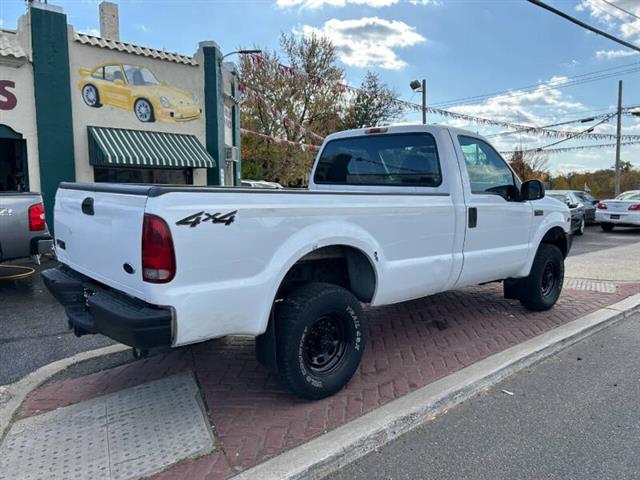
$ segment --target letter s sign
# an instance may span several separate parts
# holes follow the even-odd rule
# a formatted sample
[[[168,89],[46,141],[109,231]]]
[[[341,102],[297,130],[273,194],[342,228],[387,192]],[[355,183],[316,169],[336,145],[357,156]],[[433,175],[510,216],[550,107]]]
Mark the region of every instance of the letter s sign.
[[[17,104],[17,98],[8,88],[15,88],[15,82],[8,80],[0,80],[0,110],[12,110]]]

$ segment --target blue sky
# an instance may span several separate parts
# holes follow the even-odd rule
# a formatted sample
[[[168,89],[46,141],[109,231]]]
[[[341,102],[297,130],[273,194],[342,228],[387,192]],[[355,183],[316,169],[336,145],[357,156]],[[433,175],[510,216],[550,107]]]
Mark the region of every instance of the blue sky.
[[[226,51],[255,45],[277,50],[279,32],[321,33],[330,37],[339,48],[341,62],[348,84],[358,85],[367,69],[376,71],[407,100],[419,101],[419,94],[413,94],[407,84],[414,78],[427,77],[428,102],[432,104],[495,92],[508,92],[445,108],[473,115],[538,126],[600,113],[615,108],[618,78],[624,81],[623,105],[640,105],[640,71],[573,86],[563,85],[575,76],[626,65],[640,67],[640,56],[618,44],[588,32],[523,0],[255,0],[221,1],[119,0],[121,40],[192,55],[201,40],[214,40]],[[630,42],[640,45],[640,19],[613,7],[604,0],[548,0],[556,7]],[[614,149],[594,149],[548,156],[554,170],[581,170],[612,166],[614,159]],[[98,29],[98,0],[49,1],[61,5],[75,29],[90,32]],[[553,143],[554,139],[522,135],[493,138],[499,149],[508,150],[520,144],[527,148]],[[25,9],[23,0],[1,0],[0,17],[4,28],[14,28],[18,17]],[[429,122],[450,123],[487,135],[503,130],[430,116]],[[621,8],[640,17],[640,0],[606,0]],[[622,158],[640,166],[640,145],[623,147]],[[623,134],[640,134],[640,117],[624,119]],[[597,127],[597,132],[614,133],[614,120]],[[561,146],[569,146],[611,142],[570,140]],[[583,124],[559,127],[568,130],[581,130],[588,126]],[[523,93],[519,88],[538,84],[543,87]],[[419,113],[408,113],[405,121],[418,120]]]

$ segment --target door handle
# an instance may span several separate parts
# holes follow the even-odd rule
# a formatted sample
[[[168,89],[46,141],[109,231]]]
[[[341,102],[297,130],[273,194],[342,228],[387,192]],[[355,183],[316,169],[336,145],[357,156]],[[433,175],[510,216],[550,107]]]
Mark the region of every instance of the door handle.
[[[468,210],[468,228],[476,228],[477,226],[478,213],[476,207],[469,207]]]

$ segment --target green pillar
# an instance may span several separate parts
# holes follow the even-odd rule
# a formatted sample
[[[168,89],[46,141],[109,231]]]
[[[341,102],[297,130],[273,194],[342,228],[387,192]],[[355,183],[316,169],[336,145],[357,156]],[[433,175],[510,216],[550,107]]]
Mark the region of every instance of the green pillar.
[[[204,91],[205,97],[204,101],[206,138],[206,148],[216,162],[216,167],[207,170],[207,185],[224,185],[225,163],[224,118],[224,90],[222,70],[222,54],[218,46],[213,42],[208,42],[203,45],[204,69]]]
[[[68,47],[66,15],[49,9],[31,7],[30,12],[36,117],[41,185],[41,192],[44,200],[48,225],[53,231],[53,211],[55,195],[58,185],[62,181],[75,181],[75,169]]]
[[[232,124],[233,146],[238,149],[238,161],[234,163],[234,186],[241,186],[241,149],[240,114],[240,106],[239,102],[235,102],[232,111]],[[236,99],[238,92],[238,73],[236,69],[233,70],[232,84],[231,89],[233,98]]]

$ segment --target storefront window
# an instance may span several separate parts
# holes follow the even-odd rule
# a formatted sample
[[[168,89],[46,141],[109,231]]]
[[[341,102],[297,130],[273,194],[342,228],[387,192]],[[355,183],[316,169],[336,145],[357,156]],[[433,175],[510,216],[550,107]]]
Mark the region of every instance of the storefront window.
[[[152,169],[122,168],[94,167],[94,176],[95,182],[126,183],[165,184],[170,184],[189,185],[193,184],[193,174],[192,169]]]

